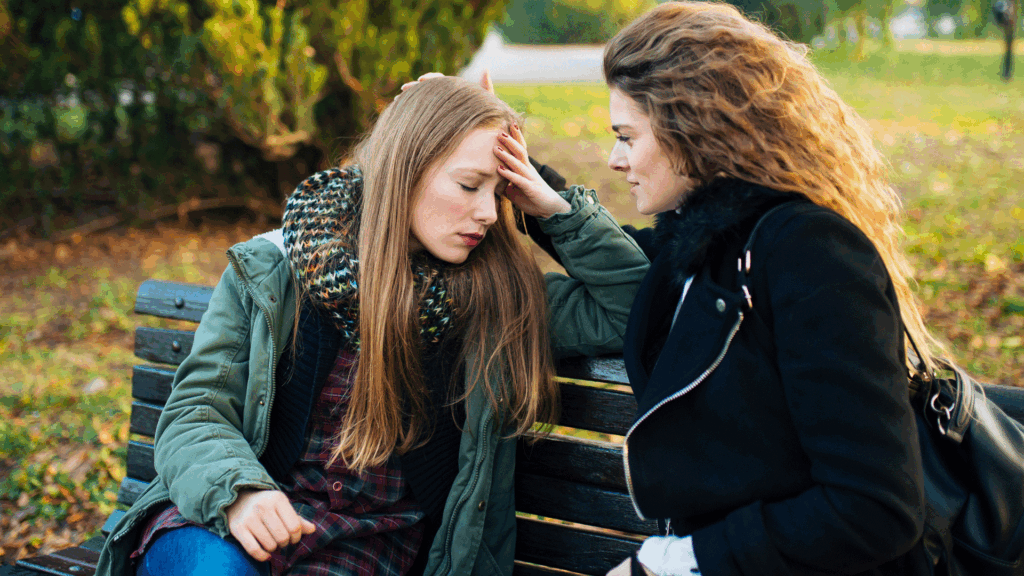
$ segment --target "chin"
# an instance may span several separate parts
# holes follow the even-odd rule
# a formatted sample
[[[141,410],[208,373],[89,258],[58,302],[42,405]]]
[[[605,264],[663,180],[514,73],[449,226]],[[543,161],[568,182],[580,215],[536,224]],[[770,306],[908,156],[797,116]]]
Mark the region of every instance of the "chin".
[[[439,260],[443,261],[450,264],[462,264],[468,259],[469,253],[464,251],[454,250],[449,251],[439,252],[430,251],[432,255]]]

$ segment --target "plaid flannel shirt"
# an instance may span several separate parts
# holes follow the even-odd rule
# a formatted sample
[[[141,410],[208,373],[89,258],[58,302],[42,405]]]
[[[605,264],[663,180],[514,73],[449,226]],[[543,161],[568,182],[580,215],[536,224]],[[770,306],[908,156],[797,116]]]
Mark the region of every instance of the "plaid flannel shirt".
[[[413,564],[422,540],[424,513],[413,499],[395,459],[358,475],[349,470],[339,461],[328,467],[333,442],[347,407],[356,361],[356,355],[341,351],[313,409],[306,449],[280,487],[288,496],[299,515],[315,524],[316,532],[304,536],[296,545],[287,545],[271,554],[270,564],[273,576],[326,576],[342,574],[356,576],[397,576],[405,574]],[[131,558],[138,558],[159,531],[194,524],[183,517],[176,506],[172,506],[150,519]]]

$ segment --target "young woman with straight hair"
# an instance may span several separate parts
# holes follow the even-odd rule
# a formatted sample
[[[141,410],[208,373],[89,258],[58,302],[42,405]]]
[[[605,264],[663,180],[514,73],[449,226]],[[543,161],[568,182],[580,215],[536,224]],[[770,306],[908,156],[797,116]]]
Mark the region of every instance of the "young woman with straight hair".
[[[665,535],[649,538],[636,555],[609,574],[739,576],[842,574],[906,576],[929,573],[922,538],[925,509],[921,457],[907,377],[921,364],[932,368],[943,347],[927,332],[910,285],[913,272],[901,250],[901,206],[867,125],[830,87],[807,58],[807,47],[784,40],[729,5],[715,2],[668,2],[656,7],[619,32],[604,48],[604,74],[610,90],[611,126],[618,137],[607,164],[624,175],[641,214],[657,215],[652,229],[627,229],[653,261],[632,306],[623,355],[640,412],[625,439],[623,454],[627,483],[638,516],[659,520]],[[515,172],[527,169],[500,150],[496,155],[512,169],[511,184],[526,187]],[[554,197],[552,190],[533,190],[533,195]]]
[[[422,83],[387,107],[345,167],[320,172],[303,182],[287,202],[282,228],[230,248],[228,266],[198,327],[191,352],[178,369],[154,437],[156,478],[112,531],[100,556],[98,575],[306,574],[511,574],[516,540],[512,487],[516,439],[539,422],[553,422],[558,410],[552,354],[599,354],[620,349],[629,303],[649,264],[645,256],[586,189],[575,187],[537,203],[518,193],[519,201],[546,219],[543,224],[576,277],[542,273],[515,231],[514,213],[493,150],[501,133],[514,135],[522,146],[515,112],[491,94],[462,80],[446,78]]]

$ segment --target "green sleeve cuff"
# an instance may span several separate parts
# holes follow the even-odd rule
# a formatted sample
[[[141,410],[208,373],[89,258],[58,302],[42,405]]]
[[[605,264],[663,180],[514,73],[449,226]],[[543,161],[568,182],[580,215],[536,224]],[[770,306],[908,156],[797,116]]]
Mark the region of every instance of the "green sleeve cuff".
[[[570,205],[570,212],[557,213],[547,218],[537,218],[538,222],[542,231],[549,236],[554,237],[577,228],[589,218],[598,212],[600,205],[596,192],[591,189],[587,189],[580,185],[574,185],[563,191],[558,192]]]

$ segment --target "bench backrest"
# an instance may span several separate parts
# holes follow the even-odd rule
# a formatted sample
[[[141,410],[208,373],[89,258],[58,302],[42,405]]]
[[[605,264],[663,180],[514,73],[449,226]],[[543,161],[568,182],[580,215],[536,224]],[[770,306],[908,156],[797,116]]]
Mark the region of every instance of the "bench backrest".
[[[516,554],[516,576],[560,573],[604,574],[632,552],[644,537],[657,532],[656,522],[639,520],[628,497],[623,470],[620,443],[588,438],[622,437],[629,428],[636,410],[621,358],[576,358],[561,361],[557,368],[559,377],[573,380],[561,382],[562,412],[558,425],[576,430],[569,435],[553,434],[532,445],[520,442],[516,470],[516,507],[519,515]],[[192,347],[193,331],[139,327],[135,336],[135,353],[141,359],[158,364],[133,366],[131,432],[152,438],[163,405],[170,392],[175,367],[186,357]],[[207,306],[213,289],[206,286],[149,280],[138,289],[135,313],[198,323]],[[152,443],[132,440],[127,449],[127,476],[121,484],[117,500],[129,507],[155,475]],[[986,385],[986,393],[1014,418],[1024,422],[1024,389]],[[103,530],[107,533],[122,512],[113,515]]]
[[[585,574],[603,574],[631,553],[645,536],[657,532],[656,522],[639,520],[627,494],[619,444],[598,439],[625,435],[637,408],[635,402],[623,386],[628,384],[620,358],[573,358],[558,364],[558,376],[576,381],[561,381],[562,407],[559,431],[533,444],[519,443],[516,471],[516,505],[518,514],[516,575],[551,574],[550,568]],[[135,335],[135,356],[154,364],[133,366],[131,433],[152,438],[162,407],[170,392],[175,368],[191,351],[194,331],[139,327]],[[151,280],[144,282],[138,290],[135,313],[198,323],[209,302],[213,287]],[[118,501],[129,507],[155,476],[152,441],[131,440],[127,448],[127,476],[120,486]],[[104,528],[107,532],[119,516],[115,512]]]

